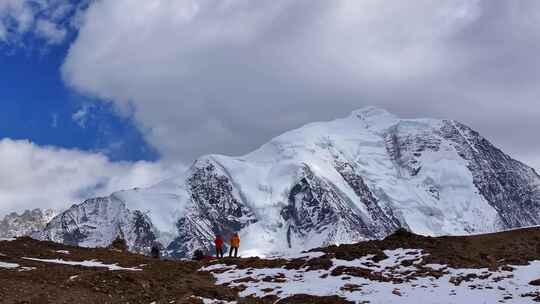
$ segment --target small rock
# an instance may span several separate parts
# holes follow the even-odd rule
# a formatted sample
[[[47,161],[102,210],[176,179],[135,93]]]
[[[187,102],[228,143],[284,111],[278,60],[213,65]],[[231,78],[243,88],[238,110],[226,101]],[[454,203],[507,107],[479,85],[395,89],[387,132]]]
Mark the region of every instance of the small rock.
[[[515,269],[513,267],[506,265],[502,266],[501,269],[503,271],[507,271],[511,272]]]

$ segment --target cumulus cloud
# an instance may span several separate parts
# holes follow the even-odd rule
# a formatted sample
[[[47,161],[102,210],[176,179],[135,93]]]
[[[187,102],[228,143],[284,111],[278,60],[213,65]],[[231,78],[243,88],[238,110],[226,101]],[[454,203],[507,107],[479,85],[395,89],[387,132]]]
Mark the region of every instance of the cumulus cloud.
[[[120,189],[148,186],[175,175],[182,168],[178,165],[170,166],[163,163],[139,162],[111,162],[104,155],[73,150],[39,146],[31,142],[18,140],[2,139],[0,143],[0,215],[14,211],[20,211],[30,208],[55,208],[62,209],[68,207],[73,203],[78,203],[87,198],[109,194]]]
[[[77,40],[73,44],[63,67],[65,82],[80,92],[113,102],[120,111],[129,109],[148,140],[167,158],[189,160],[205,153],[243,154],[285,130],[316,120],[326,120],[345,115],[351,110],[368,105],[380,106],[405,117],[425,116],[458,119],[480,131],[506,151],[527,161],[533,161],[529,156],[540,149],[540,142],[532,139],[540,127],[538,97],[540,93],[540,61],[535,59],[540,51],[540,1],[389,1],[353,0],[321,1],[174,0],[149,1],[143,0],[95,1],[85,13]]]

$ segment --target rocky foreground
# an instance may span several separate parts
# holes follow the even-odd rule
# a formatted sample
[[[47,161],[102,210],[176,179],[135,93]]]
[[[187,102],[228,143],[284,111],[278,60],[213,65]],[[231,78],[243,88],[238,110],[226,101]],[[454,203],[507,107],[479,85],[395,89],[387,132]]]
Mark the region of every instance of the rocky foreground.
[[[334,246],[313,250],[294,257],[282,258],[245,258],[203,262],[155,260],[145,256],[103,248],[93,249],[76,247],[24,238],[0,241],[0,303],[232,303],[496,303],[527,303],[540,302],[540,228],[529,228],[492,234],[458,237],[423,237],[401,230],[381,241],[372,241],[351,245]]]

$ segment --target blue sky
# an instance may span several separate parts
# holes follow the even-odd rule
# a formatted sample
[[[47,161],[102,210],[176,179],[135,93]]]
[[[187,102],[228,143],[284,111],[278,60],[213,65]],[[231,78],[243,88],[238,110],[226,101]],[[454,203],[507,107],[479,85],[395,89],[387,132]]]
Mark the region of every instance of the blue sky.
[[[147,144],[130,118],[116,113],[111,103],[93,99],[83,96],[66,87],[61,78],[60,69],[71,41],[67,40],[61,45],[47,46],[40,41],[29,38],[25,43],[25,47],[20,48],[4,46],[4,50],[0,55],[0,101],[1,105],[0,118],[0,137],[8,137],[14,139],[27,139],[39,145],[51,145],[67,148],[73,148],[104,153],[112,160],[156,160],[158,156],[157,151]],[[73,115],[78,112],[87,114],[78,121]]]
[[[61,209],[90,197],[108,195],[117,190],[150,185],[176,174],[183,169],[183,164],[164,164],[157,149],[147,143],[131,113],[125,111],[120,114],[115,103],[94,98],[94,94],[83,94],[67,85],[62,75],[62,68],[72,46],[76,40],[86,9],[95,2],[91,0],[1,0],[0,5],[0,216],[13,211],[19,212],[35,207]]]

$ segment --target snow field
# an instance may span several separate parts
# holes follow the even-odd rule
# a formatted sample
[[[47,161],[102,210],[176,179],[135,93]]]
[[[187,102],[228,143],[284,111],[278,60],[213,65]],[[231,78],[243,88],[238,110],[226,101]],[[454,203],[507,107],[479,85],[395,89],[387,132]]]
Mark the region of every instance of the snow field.
[[[529,284],[530,281],[540,278],[540,261],[534,261],[526,266],[512,266],[513,270],[490,271],[486,269],[455,269],[439,264],[422,264],[422,258],[426,256],[421,250],[409,249],[385,250],[388,258],[377,263],[371,260],[372,256],[367,256],[351,261],[332,259],[333,265],[329,270],[308,271],[307,269],[289,270],[283,268],[249,269],[238,269],[234,266],[214,265],[201,269],[201,271],[221,271],[213,274],[219,285],[227,284],[232,287],[239,286],[245,287],[240,296],[248,296],[263,297],[269,295],[274,295],[281,299],[297,294],[307,294],[315,296],[329,296],[336,295],[357,303],[364,301],[371,303],[431,303],[447,304],[456,303],[524,303],[532,302],[531,295],[538,292],[538,288]],[[331,272],[340,266],[365,268],[389,278],[403,279],[403,283],[383,282],[346,274],[332,277]],[[431,276],[415,277],[409,275],[421,267],[444,271],[440,278]],[[411,260],[412,266],[404,266],[400,264],[405,260]]]

